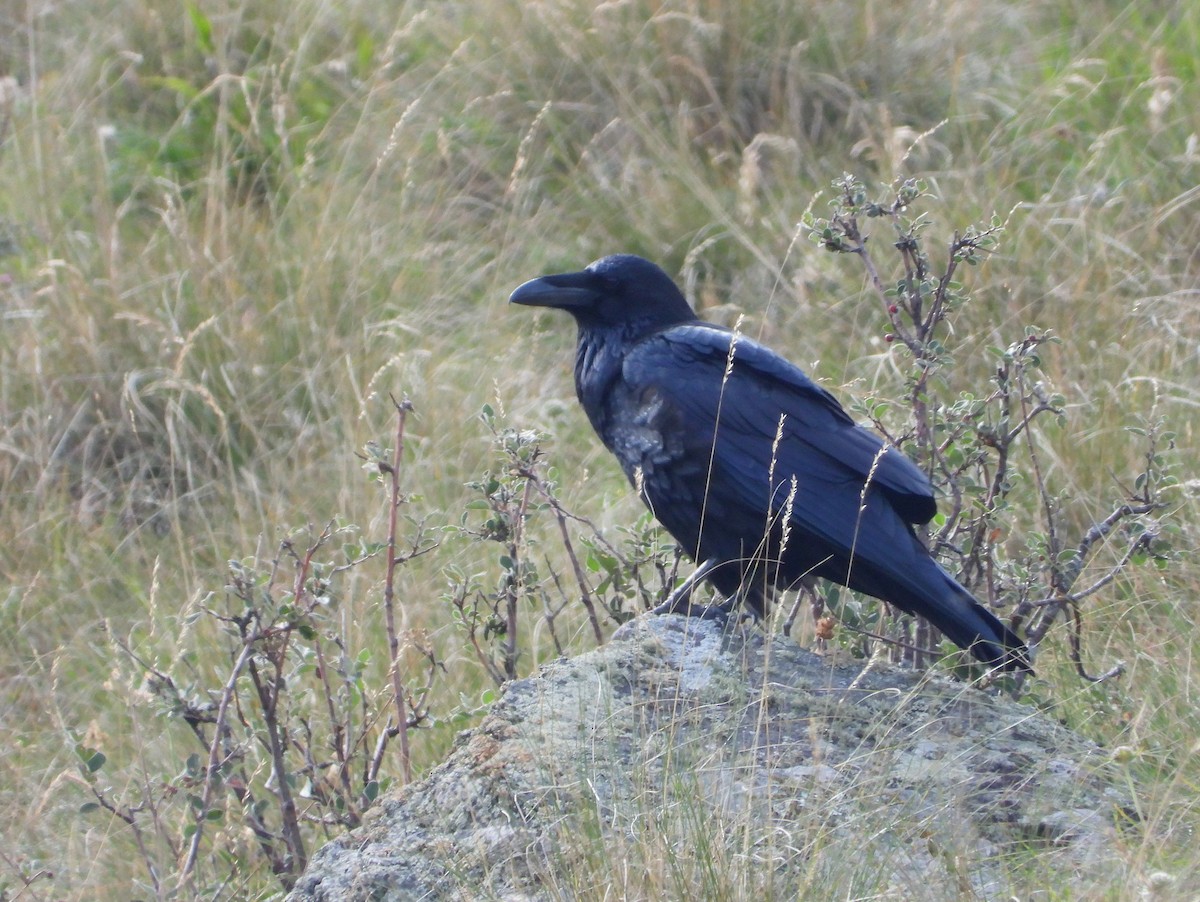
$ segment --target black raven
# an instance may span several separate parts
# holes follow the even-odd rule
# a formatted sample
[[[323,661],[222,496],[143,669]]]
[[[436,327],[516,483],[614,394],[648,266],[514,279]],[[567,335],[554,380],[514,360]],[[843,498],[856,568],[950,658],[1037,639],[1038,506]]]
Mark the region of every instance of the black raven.
[[[1026,645],[933,560],[911,525],[927,523],[937,511],[927,476],[898,450],[852,420],[835,398],[784,358],[743,335],[699,319],[668,275],[655,264],[631,254],[600,258],[580,272],[544,276],[522,284],[511,294],[511,303],[566,310],[579,326],[574,380],[578,397],[592,425],[656,518],[698,564],[696,577],[704,577],[731,601],[741,598],[756,615],[763,615],[770,587],[786,588],[819,576],[890,602],[905,611],[925,617],[953,641],[988,664],[1014,670],[1030,668]]]

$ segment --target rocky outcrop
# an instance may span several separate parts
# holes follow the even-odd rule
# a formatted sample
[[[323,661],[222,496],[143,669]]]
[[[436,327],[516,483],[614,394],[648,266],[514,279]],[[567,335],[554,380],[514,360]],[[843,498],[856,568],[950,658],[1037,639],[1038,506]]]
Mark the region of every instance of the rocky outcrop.
[[[513,681],[478,727],[462,734],[445,764],[377,805],[361,828],[321,848],[289,898],[298,900],[669,898],[844,898],[882,894],[889,898],[949,899],[1010,897],[1047,883],[1083,894],[1124,880],[1117,824],[1131,822],[1125,798],[1112,780],[1110,756],[1032,709],[964,685],[893,669],[832,664],[785,639],[710,622],[665,615],[636,619],[596,651],[549,665],[535,678]]]

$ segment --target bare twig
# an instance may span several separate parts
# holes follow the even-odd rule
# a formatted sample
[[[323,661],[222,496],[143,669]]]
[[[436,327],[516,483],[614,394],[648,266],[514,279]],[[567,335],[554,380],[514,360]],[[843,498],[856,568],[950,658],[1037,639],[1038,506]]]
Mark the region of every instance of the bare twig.
[[[396,552],[398,511],[403,501],[400,485],[400,471],[404,443],[406,416],[414,407],[407,397],[398,402],[393,396],[392,401],[397,413],[397,426],[390,475],[390,485],[391,489],[387,545],[388,551],[384,589],[385,621],[389,647],[389,668],[395,707],[395,723],[393,729],[399,741],[401,770],[405,784],[412,781],[411,754],[408,732],[408,720],[399,660],[400,646],[395,613],[395,577],[398,561]]]
[[[1092,675],[1086,670],[1082,660],[1082,616],[1078,607],[1073,604],[1070,608],[1072,621],[1069,636],[1070,657],[1078,676],[1085,681],[1093,683],[1101,683],[1120,675],[1125,669],[1124,662],[1119,661],[1107,671],[1098,675]]]
[[[1069,565],[1063,570],[1062,579],[1064,586],[1069,590],[1077,580],[1094,546],[1109,535],[1121,521],[1134,517],[1151,513],[1161,506],[1157,502],[1124,503],[1115,509],[1101,522],[1093,525],[1082,538]],[[1144,532],[1132,543],[1117,569],[1121,569],[1132,557],[1137,550],[1146,546],[1153,537],[1152,533]],[[1082,594],[1092,594],[1090,591]]]
[[[504,671],[507,679],[515,679],[518,675],[517,667],[519,655],[518,633],[519,605],[521,594],[522,570],[521,566],[524,549],[524,529],[530,500],[534,486],[526,479],[509,535],[508,552],[512,564],[509,581],[505,591],[505,612]]]
[[[458,611],[469,641],[475,653],[477,659],[497,686],[501,685],[506,679],[504,672],[496,664],[492,658],[481,645],[478,633],[480,594],[466,583],[458,587],[453,597],[449,599],[453,607]],[[475,599],[468,611],[467,595],[474,595]]]
[[[567,606],[569,602],[558,574],[548,559],[544,562],[555,586],[563,600],[557,607],[553,606],[548,596],[543,597],[543,617],[558,655],[562,655],[564,651],[563,646],[556,629],[556,618]]]
[[[234,697],[237,682],[253,653],[253,641],[243,641],[240,653],[227,678],[221,695],[215,722],[214,734],[211,741],[200,807],[195,816],[194,827],[187,849],[186,858],[178,879],[177,890],[182,891],[192,884],[206,817],[212,803],[218,769],[220,738],[224,730],[230,704]]]
[[[530,470],[528,475],[550,506],[558,524],[564,547],[571,563],[580,594],[580,599],[586,610],[595,640],[599,643],[603,641],[603,634],[598,618],[591,588],[575,551],[566,522],[567,515],[558,499],[549,488],[539,474]]]
[[[25,889],[30,889],[39,880],[53,879],[54,872],[46,868],[39,868],[31,873],[18,862],[0,849],[0,858],[11,871],[16,874]],[[156,895],[159,895],[159,885],[156,873],[151,874],[155,887]],[[24,894],[18,893],[10,897],[6,895],[2,898],[6,900],[10,898],[14,900],[18,899]],[[0,131],[0,143],[4,135]]]
[[[282,665],[286,651],[284,646],[266,656],[274,672],[268,679],[261,674],[253,656],[248,657],[246,669],[256,690],[267,733],[267,749],[271,759],[276,793],[279,800],[283,837],[288,850],[287,859],[273,861],[274,871],[286,888],[290,890],[296,878],[307,864],[307,855],[285,757],[285,740],[280,728],[279,703],[285,681]],[[282,632],[283,643],[287,641],[288,629]],[[207,813],[207,803],[202,810]]]

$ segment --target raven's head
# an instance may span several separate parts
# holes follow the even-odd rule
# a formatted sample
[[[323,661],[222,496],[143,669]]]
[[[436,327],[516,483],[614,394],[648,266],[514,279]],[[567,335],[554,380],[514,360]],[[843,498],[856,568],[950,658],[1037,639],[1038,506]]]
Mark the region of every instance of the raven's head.
[[[696,319],[695,315],[680,291],[668,275],[654,263],[634,255],[620,254],[605,257],[590,264],[584,271],[544,276],[522,284],[510,296],[510,303],[561,309],[571,313],[582,328],[602,328],[616,326],[636,326],[647,329],[659,328]]]

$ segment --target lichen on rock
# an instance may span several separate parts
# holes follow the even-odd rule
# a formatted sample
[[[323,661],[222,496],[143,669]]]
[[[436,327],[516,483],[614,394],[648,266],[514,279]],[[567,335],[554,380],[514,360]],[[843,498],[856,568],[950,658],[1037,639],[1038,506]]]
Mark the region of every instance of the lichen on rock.
[[[603,648],[545,666],[537,677],[512,682],[479,726],[461,735],[447,761],[419,781],[383,799],[359,829],[321,848],[289,898],[294,900],[537,899],[676,896],[684,886],[707,898],[829,897],[881,893],[897,898],[997,898],[1017,894],[1052,869],[1058,886],[1103,887],[1120,876],[1117,827],[1130,806],[1099,748],[1026,706],[947,680],[891,668],[836,665],[782,638],[709,620],[646,616],[625,624]]]

